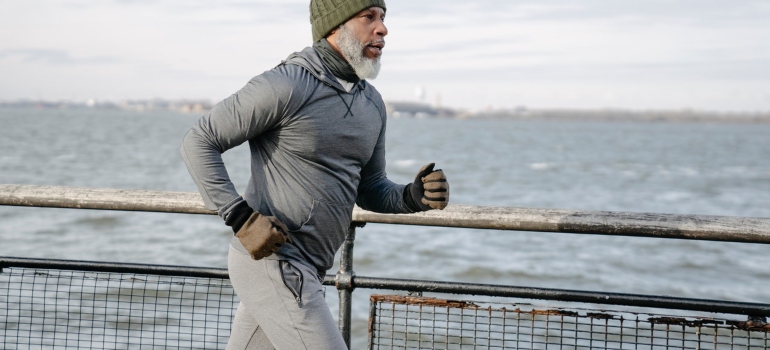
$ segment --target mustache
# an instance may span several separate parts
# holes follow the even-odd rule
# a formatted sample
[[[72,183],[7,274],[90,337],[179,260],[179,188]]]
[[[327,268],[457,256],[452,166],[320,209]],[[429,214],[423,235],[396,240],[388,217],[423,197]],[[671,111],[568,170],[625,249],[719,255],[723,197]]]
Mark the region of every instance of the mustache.
[[[379,39],[364,43],[365,46],[373,45],[378,44],[382,44],[384,47],[385,43],[385,40],[383,39]]]

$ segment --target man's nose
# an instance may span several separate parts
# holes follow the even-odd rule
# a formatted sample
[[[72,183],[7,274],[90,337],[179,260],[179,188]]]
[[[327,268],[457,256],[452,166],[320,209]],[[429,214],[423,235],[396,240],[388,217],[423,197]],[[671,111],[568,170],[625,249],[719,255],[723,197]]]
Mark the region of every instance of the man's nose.
[[[388,30],[385,24],[381,19],[378,23],[377,27],[375,29],[375,34],[379,36],[384,37],[388,34]]]

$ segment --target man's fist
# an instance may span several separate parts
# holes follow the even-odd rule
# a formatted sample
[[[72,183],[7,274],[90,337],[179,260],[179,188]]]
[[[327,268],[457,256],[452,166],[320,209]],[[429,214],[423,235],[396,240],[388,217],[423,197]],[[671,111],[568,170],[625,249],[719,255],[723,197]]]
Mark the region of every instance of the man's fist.
[[[422,167],[417,174],[413,183],[407,186],[408,196],[405,192],[407,205],[413,210],[418,211],[424,211],[432,209],[443,209],[447,206],[449,199],[449,186],[446,177],[441,169],[434,170],[435,163],[429,163]]]
[[[284,243],[291,242],[286,226],[280,220],[273,216],[265,216],[255,211],[250,215],[248,219],[238,231],[236,234],[242,244],[255,260],[259,260],[270,255],[279,250]]]

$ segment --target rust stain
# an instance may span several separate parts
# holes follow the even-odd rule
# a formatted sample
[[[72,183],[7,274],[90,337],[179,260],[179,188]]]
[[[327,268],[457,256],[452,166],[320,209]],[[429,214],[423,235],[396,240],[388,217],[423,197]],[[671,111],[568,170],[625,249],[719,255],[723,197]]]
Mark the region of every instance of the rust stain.
[[[600,319],[615,319],[616,316],[614,315],[609,314],[605,313],[587,313],[586,316],[591,318]]]
[[[530,313],[534,315],[559,316],[578,317],[580,316],[577,312],[562,310],[552,309],[548,309],[550,310],[531,310]]]
[[[711,319],[698,319],[690,320],[682,318],[668,317],[660,317],[656,318],[649,318],[648,321],[652,323],[674,325],[679,325],[693,327],[698,327],[712,325],[716,326],[721,325],[728,325],[740,330],[751,331],[770,332],[770,324],[760,321],[755,320],[742,322],[740,321],[723,321]]]
[[[490,311],[496,310],[491,306],[484,308],[472,302],[456,300],[452,300],[424,297],[418,297],[395,295],[378,295],[374,294],[370,296],[370,301],[375,303],[382,302],[397,304],[420,305],[439,307],[468,309],[471,308],[478,310],[485,310]],[[579,313],[572,311],[554,309],[536,310],[522,310],[519,308],[512,310],[503,308],[499,311],[510,312],[523,313],[535,315],[556,316],[580,317]],[[595,314],[591,317],[612,319],[615,316],[604,314]]]
[[[678,317],[651,317],[647,320],[652,324],[678,325],[691,327],[694,326],[698,326],[703,325],[696,321]]]
[[[751,331],[770,332],[770,323],[759,321],[748,321],[744,322],[736,321],[727,321],[726,323],[738,329],[747,331]]]
[[[368,324],[368,332],[370,340],[374,331],[375,325],[375,318],[377,317],[369,317]]]
[[[460,308],[474,308],[479,309],[478,305],[471,302],[454,300],[449,300],[433,298],[392,295],[371,295],[370,300],[373,302],[388,302],[396,304],[422,305],[439,307]]]

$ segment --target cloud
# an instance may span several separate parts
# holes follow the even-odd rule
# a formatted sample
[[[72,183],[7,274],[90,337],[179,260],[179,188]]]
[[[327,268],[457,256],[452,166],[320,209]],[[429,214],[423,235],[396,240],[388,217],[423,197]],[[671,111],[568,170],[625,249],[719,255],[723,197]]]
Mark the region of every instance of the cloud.
[[[530,98],[557,104],[575,94],[585,105],[610,103],[601,97],[609,90],[616,96],[633,96],[619,102],[647,98],[652,106],[656,95],[665,105],[689,92],[711,107],[720,101],[751,106],[750,100],[716,100],[712,96],[730,96],[731,91],[750,92],[757,87],[762,106],[767,106],[767,87],[770,77],[770,2],[763,0],[651,0],[643,1],[591,0],[507,1],[491,0],[387,0],[389,32],[382,76],[375,83],[386,97],[411,93],[415,86],[433,87],[454,103],[464,97],[468,107],[476,101],[500,105],[509,103],[511,94],[517,94],[525,105]],[[0,82],[16,97],[45,85],[51,94],[70,94],[79,89],[81,95],[97,97],[108,92],[113,96],[141,97],[142,91],[153,90],[156,95],[226,96],[253,75],[272,67],[288,54],[309,44],[308,0],[103,0],[41,0],[32,2],[14,1],[0,4]],[[583,86],[594,86],[591,94],[581,92]],[[469,90],[480,94],[467,97]],[[106,84],[107,79],[121,84]]]
[[[215,2],[195,0],[180,2],[160,2],[149,0],[116,0],[124,6],[136,8],[145,8],[152,5],[165,16],[199,24],[229,26],[241,26],[245,25],[256,26],[268,25],[272,23],[293,22],[298,20],[307,21],[308,9],[306,1],[290,1],[286,0],[278,1],[219,1]]]
[[[74,57],[64,50],[42,49],[8,49],[4,50],[0,50],[0,59],[6,59],[14,57],[20,58],[22,62],[29,63],[42,63],[58,65],[84,65],[120,63],[119,59],[107,56],[79,57]]]
[[[770,4],[765,0],[704,1],[700,0],[680,0],[674,1],[664,0],[627,1],[605,0],[588,0],[576,2],[571,0],[552,0],[545,2],[532,0],[502,3],[496,0],[479,0],[469,3],[459,0],[442,1],[442,6],[457,14],[464,12],[468,15],[479,15],[489,18],[506,16],[523,20],[616,20],[641,20],[664,21],[679,20],[691,22],[699,22],[710,25],[728,22],[749,22],[758,23],[765,22],[770,11]],[[401,4],[412,10],[429,11],[437,6],[432,2],[422,2],[418,5],[414,1],[409,4]]]
[[[576,64],[563,63],[501,66],[473,65],[461,70],[453,70],[450,75],[444,70],[412,69],[391,69],[386,72],[389,78],[404,79],[417,77],[424,81],[448,83],[454,81],[472,82],[476,84],[483,84],[491,80],[500,81],[598,81],[624,83],[653,82],[660,82],[662,88],[669,81],[691,82],[727,80],[760,82],[770,80],[770,69],[766,69],[768,62],[763,60],[726,60],[722,61],[698,62],[660,62],[638,63]]]

